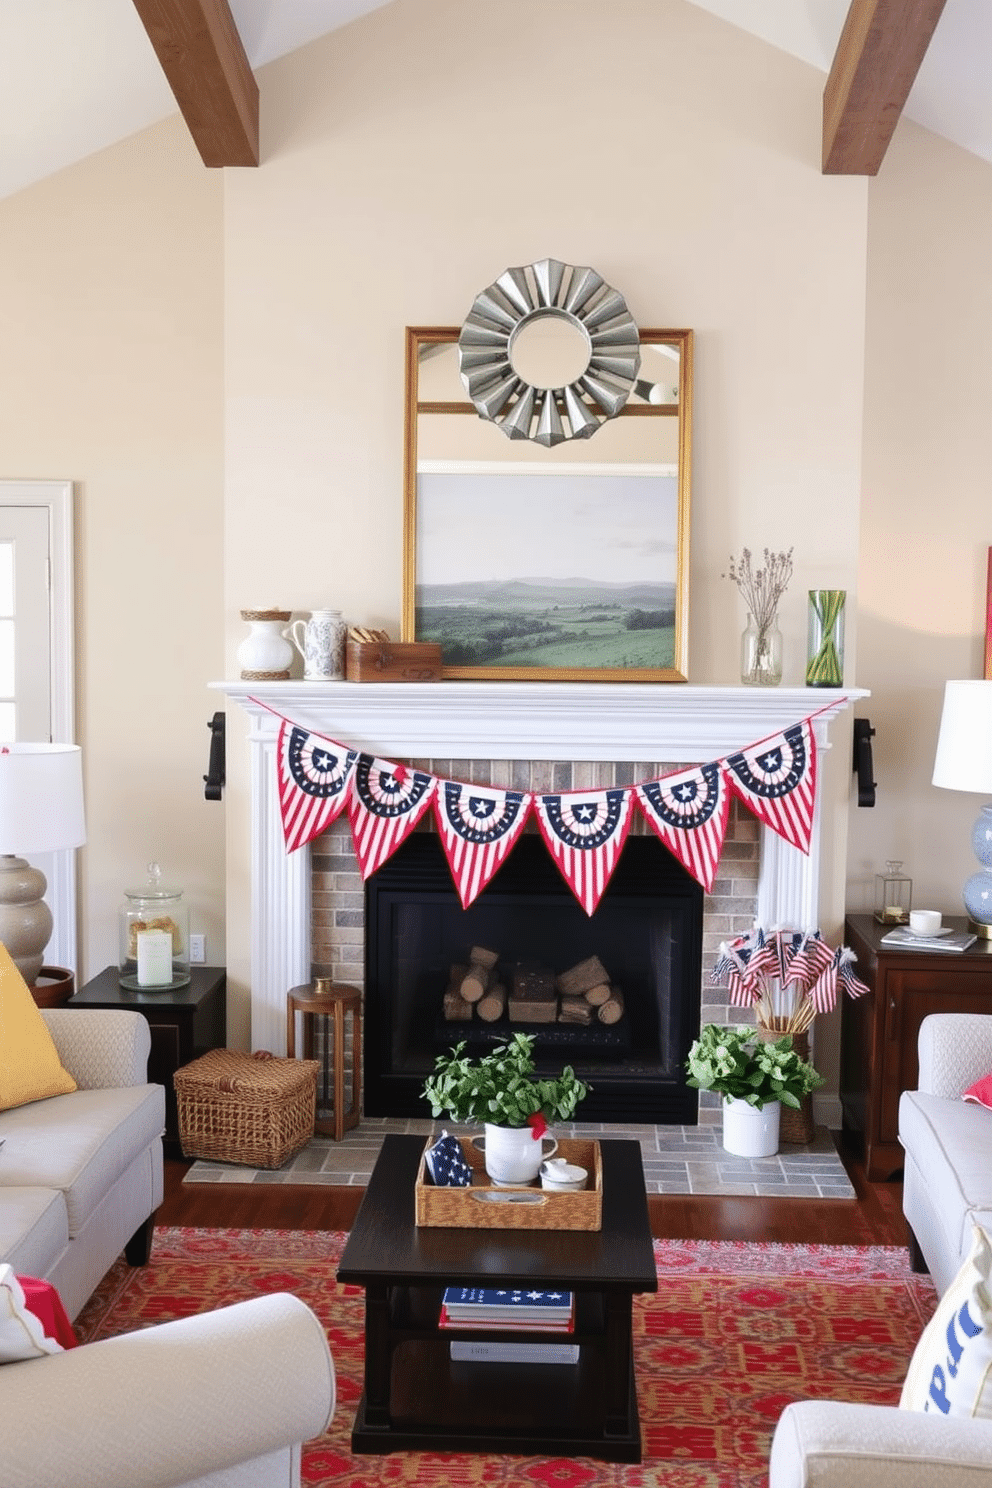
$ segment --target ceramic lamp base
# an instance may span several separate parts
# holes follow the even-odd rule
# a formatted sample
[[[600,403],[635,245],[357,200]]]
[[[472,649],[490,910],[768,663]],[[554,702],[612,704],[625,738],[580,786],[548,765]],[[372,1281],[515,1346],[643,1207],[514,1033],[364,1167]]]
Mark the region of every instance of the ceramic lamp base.
[[[0,854],[0,940],[7,949],[28,986],[33,986],[42,968],[44,952],[52,933],[53,923],[51,912],[43,897],[47,887],[45,875],[20,856]]]

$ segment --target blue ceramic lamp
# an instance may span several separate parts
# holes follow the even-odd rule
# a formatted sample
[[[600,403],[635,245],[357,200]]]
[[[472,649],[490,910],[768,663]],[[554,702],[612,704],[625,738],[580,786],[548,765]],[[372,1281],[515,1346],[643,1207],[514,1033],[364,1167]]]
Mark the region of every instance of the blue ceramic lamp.
[[[992,681],[968,681],[947,681],[932,780],[935,786],[980,794],[992,798]],[[962,890],[962,898],[969,917],[971,931],[987,939],[992,939],[992,807],[992,803],[982,806],[972,829],[972,848],[982,868],[967,879]]]

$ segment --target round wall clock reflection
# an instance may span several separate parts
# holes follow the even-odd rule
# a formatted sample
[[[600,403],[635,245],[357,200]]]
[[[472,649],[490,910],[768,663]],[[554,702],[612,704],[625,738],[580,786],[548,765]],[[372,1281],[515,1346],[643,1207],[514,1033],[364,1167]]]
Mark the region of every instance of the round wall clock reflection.
[[[591,268],[570,266],[551,258],[509,269],[476,297],[459,336],[459,370],[475,409],[513,439],[529,439],[548,447],[576,438],[589,438],[606,420],[619,414],[633,389],[640,364],[639,333],[622,295]]]

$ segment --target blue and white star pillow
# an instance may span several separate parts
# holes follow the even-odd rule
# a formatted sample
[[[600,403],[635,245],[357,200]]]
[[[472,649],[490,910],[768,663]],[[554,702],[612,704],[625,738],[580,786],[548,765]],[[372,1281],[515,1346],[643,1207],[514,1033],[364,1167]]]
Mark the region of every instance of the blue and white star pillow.
[[[425,1154],[427,1165],[435,1186],[470,1186],[472,1178],[472,1169],[465,1160],[459,1140],[443,1130],[438,1138]]]

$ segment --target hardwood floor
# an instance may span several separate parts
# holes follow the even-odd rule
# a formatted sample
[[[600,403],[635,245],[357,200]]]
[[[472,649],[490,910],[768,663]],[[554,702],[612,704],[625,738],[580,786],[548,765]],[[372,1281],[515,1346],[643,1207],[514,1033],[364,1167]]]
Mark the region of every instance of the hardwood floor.
[[[868,1183],[861,1158],[840,1145],[839,1134],[834,1136],[856,1193],[856,1200],[773,1199],[750,1197],[650,1195],[649,1206],[653,1234],[658,1238],[693,1238],[719,1240],[753,1240],[860,1245],[906,1245],[906,1229],[901,1210],[901,1182]],[[234,1185],[182,1185],[182,1178],[190,1163],[166,1160],[165,1197],[155,1222],[162,1226],[339,1230],[350,1228],[364,1191],[357,1187]]]

